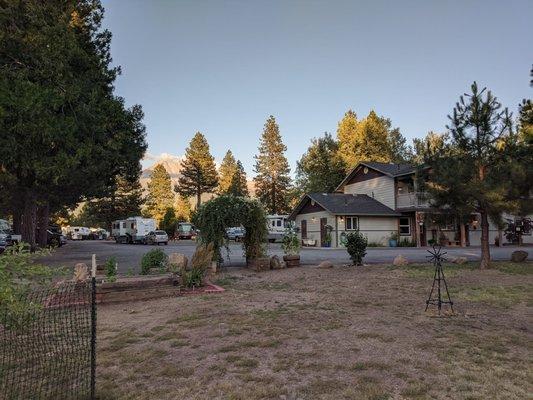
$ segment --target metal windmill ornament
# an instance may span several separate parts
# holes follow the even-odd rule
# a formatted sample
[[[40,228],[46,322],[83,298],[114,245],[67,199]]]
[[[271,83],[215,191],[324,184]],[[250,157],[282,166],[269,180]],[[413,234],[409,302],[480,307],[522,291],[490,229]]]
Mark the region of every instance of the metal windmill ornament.
[[[441,252],[442,248],[433,246],[433,250],[426,250],[431,254],[425,258],[428,258],[428,262],[432,262],[435,268],[433,284],[427,300],[426,301],[426,306],[425,311],[427,311],[430,304],[437,305],[439,317],[441,314],[442,306],[446,304],[450,305],[451,312],[454,313],[453,306],[453,302],[450,297],[442,266],[442,262],[447,260],[444,256],[448,252]],[[443,295],[443,290],[445,290],[445,298]]]

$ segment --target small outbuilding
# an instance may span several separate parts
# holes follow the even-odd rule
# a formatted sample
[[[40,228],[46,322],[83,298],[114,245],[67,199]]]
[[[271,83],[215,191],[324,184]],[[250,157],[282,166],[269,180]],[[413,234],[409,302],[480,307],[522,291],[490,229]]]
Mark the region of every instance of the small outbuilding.
[[[323,193],[308,193],[303,196],[298,204],[289,216],[289,220],[294,221],[303,244],[312,246],[325,247],[343,247],[343,237],[350,232],[358,229],[362,233],[368,238],[368,242],[377,244],[386,245],[392,232],[398,232],[398,218],[402,215],[381,202],[365,194]]]

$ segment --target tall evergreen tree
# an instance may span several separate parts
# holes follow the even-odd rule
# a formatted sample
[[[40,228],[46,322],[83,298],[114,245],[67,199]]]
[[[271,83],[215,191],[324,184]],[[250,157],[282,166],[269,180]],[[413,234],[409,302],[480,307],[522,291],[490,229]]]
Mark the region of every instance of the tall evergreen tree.
[[[237,171],[237,163],[231,151],[232,150],[228,150],[225,155],[221,164],[219,171],[219,177],[218,194],[227,194],[235,175]]]
[[[203,134],[197,132],[191,141],[189,146],[186,150],[185,158],[182,164],[181,176],[174,190],[184,197],[196,196],[196,207],[198,208],[201,204],[201,195],[204,193],[210,193],[217,187],[218,181],[218,177],[213,156],[210,153],[209,146],[207,141]]]
[[[230,194],[235,196],[248,197],[249,193],[247,185],[247,177],[242,164],[240,161],[237,161],[236,166],[236,170],[233,176],[229,187],[226,194]]]
[[[384,118],[381,118],[372,110],[366,118],[360,122],[356,134],[354,145],[354,156],[355,164],[350,166],[352,168],[358,163],[362,161],[392,162],[389,137],[389,130]]]
[[[337,132],[338,150],[338,154],[344,165],[345,170],[348,171],[357,164],[354,153],[355,143],[359,122],[356,113],[349,109],[338,124]]]
[[[122,99],[113,95],[113,83],[121,69],[111,67],[110,45],[111,33],[100,28],[104,10],[98,0],[64,1],[52,0],[44,2],[6,2],[0,14],[0,126],[0,175],[12,177],[8,189],[11,194],[11,207],[15,228],[33,248],[36,241],[37,216],[41,227],[47,227],[49,213],[105,194],[117,175],[121,175],[128,165],[136,165],[146,149],[142,124],[142,110],[138,107],[127,110]],[[40,229],[40,242],[46,241],[46,229]]]
[[[188,198],[186,198],[180,195],[178,195],[175,203],[176,217],[176,218],[178,222],[186,222],[190,221],[191,215],[191,206]]]
[[[283,143],[279,132],[279,128],[274,117],[270,115],[265,124],[259,148],[259,154],[255,156],[256,163],[255,168],[256,175],[254,179],[256,190],[256,195],[260,200],[268,212],[272,214],[277,214],[288,212],[289,208],[287,194],[291,184],[289,164],[284,154],[286,147]]]
[[[425,160],[430,169],[421,174],[420,184],[429,194],[434,206],[453,211],[460,217],[465,218],[476,212],[480,215],[481,235],[481,269],[488,268],[490,261],[489,234],[489,218],[498,222],[503,212],[519,209],[520,195],[512,188],[515,184],[509,177],[510,171],[523,175],[520,171],[528,167],[516,156],[523,148],[512,128],[512,120],[507,108],[503,109],[497,98],[485,89],[479,90],[475,81],[471,88],[472,93],[461,97],[449,118],[451,122],[448,128],[450,135],[450,141],[446,146],[444,151],[433,154]]]
[[[447,133],[440,134],[430,131],[423,139],[415,138],[413,140],[413,152],[410,160],[413,164],[418,165],[424,163],[425,160],[440,152],[445,151],[445,146],[449,138]]]
[[[345,175],[344,164],[339,155],[339,146],[332,136],[326,132],[323,137],[313,139],[311,145],[306,152],[297,163],[297,186],[304,192],[333,192]]]
[[[115,181],[112,187],[109,188],[109,195],[87,202],[84,206],[81,214],[77,219],[83,218],[91,222],[88,226],[97,226],[104,227],[111,232],[111,226],[113,221],[127,218],[133,216],[141,215],[141,208],[144,201],[142,196],[143,190],[139,181],[140,169],[139,167],[139,173],[135,176],[124,177],[118,176]]]
[[[159,222],[161,222],[168,209],[173,207],[174,197],[172,190],[172,185],[170,176],[163,165],[159,164],[154,167],[148,183],[148,193],[146,199],[146,213]]]

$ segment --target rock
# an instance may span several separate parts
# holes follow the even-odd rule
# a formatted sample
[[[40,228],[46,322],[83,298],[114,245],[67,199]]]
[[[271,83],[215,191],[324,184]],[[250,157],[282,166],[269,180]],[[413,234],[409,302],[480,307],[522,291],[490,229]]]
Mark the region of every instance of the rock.
[[[277,255],[275,255],[270,258],[270,269],[280,269],[282,268],[280,259],[279,258]]]
[[[333,268],[333,264],[330,261],[326,260],[324,261],[322,261],[318,266],[318,268],[325,269]]]
[[[170,270],[176,270],[178,271],[183,270],[187,270],[188,264],[188,259],[184,254],[178,253],[172,253],[169,255],[168,262],[169,266],[171,266]]]
[[[409,264],[408,260],[403,256],[400,254],[394,258],[393,263],[394,266],[404,266]]]
[[[514,262],[518,262],[518,263],[526,261],[528,257],[528,252],[521,250],[516,250],[518,251],[513,251],[511,255],[511,261]]]
[[[88,279],[89,277],[89,269],[86,263],[77,263],[74,268],[74,274],[73,278],[75,282],[82,282]]]
[[[464,264],[468,263],[468,259],[465,257],[459,256],[461,257],[456,257],[451,260],[452,263],[461,265]]]

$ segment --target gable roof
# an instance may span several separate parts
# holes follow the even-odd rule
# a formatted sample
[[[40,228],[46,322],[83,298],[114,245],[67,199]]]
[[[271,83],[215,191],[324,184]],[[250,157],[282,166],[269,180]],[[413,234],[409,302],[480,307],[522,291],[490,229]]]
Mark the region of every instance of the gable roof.
[[[321,193],[310,193],[303,196],[298,204],[289,216],[289,219],[294,219],[305,205],[308,200],[314,201],[323,208],[333,214],[338,215],[357,215],[380,216],[399,216],[401,215],[377,200],[365,194]]]
[[[392,178],[404,175],[414,174],[417,168],[415,165],[409,164],[384,163],[380,162],[375,162],[372,161],[368,162],[361,162],[354,167],[337,187],[336,190],[338,190],[348,182],[363,165],[374,170],[382,173]]]

